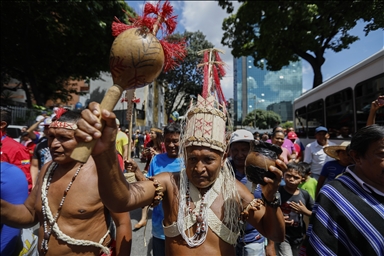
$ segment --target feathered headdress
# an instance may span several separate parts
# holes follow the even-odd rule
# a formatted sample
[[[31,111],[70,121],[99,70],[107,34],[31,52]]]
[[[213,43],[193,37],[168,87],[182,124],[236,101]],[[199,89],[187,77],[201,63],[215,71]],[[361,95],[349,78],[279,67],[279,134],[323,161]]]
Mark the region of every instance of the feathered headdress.
[[[167,37],[174,32],[177,24],[176,20],[177,16],[173,14],[173,8],[168,0],[162,5],[160,0],[156,5],[147,2],[144,7],[144,11],[142,16],[134,17],[129,17],[130,25],[124,24],[115,17],[115,20],[112,24],[112,35],[116,37],[125,30],[133,28],[140,28],[156,36],[157,32],[160,30],[163,34],[163,39],[159,39],[164,52],[164,66],[163,71],[166,72],[172,69],[180,63],[186,56],[186,43],[184,39],[178,42],[169,42]]]
[[[220,50],[213,48],[197,52],[204,55],[203,63],[199,64],[198,67],[203,67],[204,75],[204,81],[202,95],[198,95],[196,106],[191,105],[187,113],[186,127],[182,139],[184,147],[193,146],[205,146],[219,151],[224,152],[226,147],[225,131],[226,127],[226,101],[220,85],[220,77],[225,75],[224,65],[219,55]]]

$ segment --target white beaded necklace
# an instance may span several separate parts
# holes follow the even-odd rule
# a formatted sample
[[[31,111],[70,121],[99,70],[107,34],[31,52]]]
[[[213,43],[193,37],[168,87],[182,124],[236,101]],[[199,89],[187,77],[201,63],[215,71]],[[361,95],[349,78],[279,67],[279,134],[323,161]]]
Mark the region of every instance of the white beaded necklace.
[[[201,195],[200,210],[196,212],[198,206],[195,201],[195,210],[193,211],[192,212],[191,205],[191,199],[189,194],[190,192],[189,187],[189,183],[188,181],[187,194],[186,192],[187,199],[187,203],[189,214],[191,214],[195,211],[196,221],[197,226],[195,235],[190,239],[197,241],[201,240],[201,243],[204,242],[207,232],[207,226],[208,228],[207,221],[207,205],[206,198],[209,198],[210,193],[211,189],[210,189],[206,191]],[[200,235],[201,235],[200,239],[198,239]]]
[[[105,235],[97,242],[92,241],[88,240],[75,239],[63,233],[60,229],[57,224],[57,220],[59,216],[61,210],[66,196],[73,183],[80,171],[83,165],[80,165],[74,176],[64,192],[64,195],[59,206],[58,211],[54,217],[53,217],[48,201],[48,191],[53,175],[54,170],[58,167],[58,163],[54,163],[50,165],[44,177],[42,187],[41,193],[42,203],[42,211],[44,219],[44,237],[41,246],[42,250],[45,255],[48,250],[48,244],[52,229],[58,239],[68,244],[78,246],[93,246],[101,249],[106,255],[110,254],[109,248],[103,245],[103,241],[104,242],[109,233],[109,228]],[[47,223],[51,224],[50,225],[49,230]]]
[[[42,194],[41,192],[42,200],[42,210],[44,222],[43,221],[44,231],[44,235],[43,240],[41,244],[41,249],[45,255],[48,250],[48,244],[52,231],[52,226],[56,223],[61,211],[66,197],[74,181],[78,175],[83,165],[83,164],[80,165],[71,180],[64,192],[64,194],[59,205],[56,215],[52,218],[50,214],[46,214],[50,209],[48,203],[48,191],[55,171],[58,165],[57,163],[53,163],[48,169],[45,174],[42,186]],[[49,220],[49,229],[47,224]]]

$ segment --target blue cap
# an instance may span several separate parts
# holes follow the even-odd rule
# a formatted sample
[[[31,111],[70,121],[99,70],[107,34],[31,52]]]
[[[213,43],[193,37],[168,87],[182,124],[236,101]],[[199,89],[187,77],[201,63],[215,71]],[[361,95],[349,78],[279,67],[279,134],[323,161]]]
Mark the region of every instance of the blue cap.
[[[320,126],[315,129],[315,133],[322,132],[323,131],[327,133],[328,131],[326,127]]]

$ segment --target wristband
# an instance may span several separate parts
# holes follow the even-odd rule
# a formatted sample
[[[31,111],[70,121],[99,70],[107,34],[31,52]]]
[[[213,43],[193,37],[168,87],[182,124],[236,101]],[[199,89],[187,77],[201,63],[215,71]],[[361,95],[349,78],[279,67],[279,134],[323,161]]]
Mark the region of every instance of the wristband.
[[[280,207],[281,204],[280,199],[280,193],[277,191],[275,195],[273,200],[272,201],[268,201],[265,197],[263,193],[261,194],[265,205],[268,206],[273,207],[271,208],[276,208]]]

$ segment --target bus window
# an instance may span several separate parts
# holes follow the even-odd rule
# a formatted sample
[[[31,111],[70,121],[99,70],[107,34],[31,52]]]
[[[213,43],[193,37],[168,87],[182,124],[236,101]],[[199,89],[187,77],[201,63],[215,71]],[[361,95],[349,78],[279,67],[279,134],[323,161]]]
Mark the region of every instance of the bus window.
[[[324,103],[323,99],[321,99],[307,105],[307,129],[308,137],[314,138],[315,133],[315,129],[316,127],[321,125],[325,126],[324,117]]]
[[[307,136],[307,121],[306,123],[307,117],[307,112],[306,107],[304,107],[297,109],[295,112],[295,132],[299,138],[306,138]]]
[[[355,90],[356,117],[357,129],[359,129],[365,126],[367,121],[372,101],[373,102],[379,96],[384,94],[384,73],[370,79],[362,82],[356,85]],[[384,126],[384,109],[380,108],[376,113],[376,123]]]
[[[331,139],[337,138],[344,139],[350,138],[352,132],[354,128],[353,93],[352,88],[347,88],[329,96],[325,98],[326,112],[326,122],[329,133]]]

